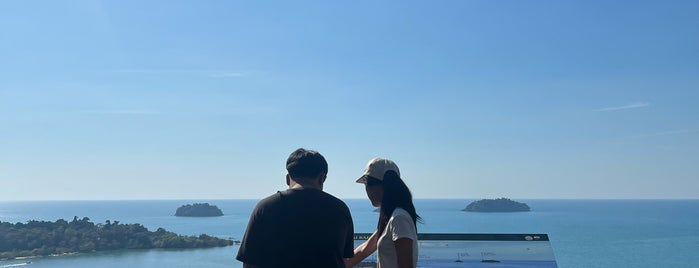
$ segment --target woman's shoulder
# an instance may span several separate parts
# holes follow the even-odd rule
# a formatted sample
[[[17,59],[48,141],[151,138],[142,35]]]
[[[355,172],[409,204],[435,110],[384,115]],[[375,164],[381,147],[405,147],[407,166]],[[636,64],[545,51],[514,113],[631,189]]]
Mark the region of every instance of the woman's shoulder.
[[[388,224],[389,227],[387,228],[391,233],[391,240],[395,241],[400,238],[409,238],[412,240],[417,240],[417,231],[413,220],[410,214],[404,209],[400,208],[396,208],[392,214],[392,216]]]
[[[398,207],[397,208],[396,207],[391,215],[391,216],[395,218],[396,217],[407,217],[412,218],[409,212],[408,213],[405,209]]]

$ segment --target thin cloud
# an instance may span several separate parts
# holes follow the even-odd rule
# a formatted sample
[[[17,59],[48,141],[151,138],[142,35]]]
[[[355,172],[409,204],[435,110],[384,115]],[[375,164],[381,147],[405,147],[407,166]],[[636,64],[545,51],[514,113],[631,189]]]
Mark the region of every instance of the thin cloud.
[[[209,75],[210,77],[219,78],[224,78],[237,77],[241,77],[246,75],[244,73],[236,72],[220,72],[218,73],[213,73]]]
[[[116,70],[112,70],[112,72],[119,73],[126,73],[147,74],[159,74],[178,73],[190,73],[195,71],[189,70],[165,69],[118,69]]]
[[[622,110],[633,109],[642,108],[650,106],[650,103],[646,102],[634,102],[636,103],[632,103],[625,105],[621,106],[607,107],[599,109],[593,110],[597,112],[616,111]]]
[[[197,70],[175,69],[120,69],[116,70],[112,70],[112,72],[117,73],[144,74],[163,75],[172,74],[183,75],[206,76],[216,78],[230,78],[247,76],[248,74],[243,72],[239,72],[223,70]]]
[[[160,112],[147,110],[89,110],[87,111],[83,111],[84,113],[93,114],[115,115],[156,115],[161,114]]]

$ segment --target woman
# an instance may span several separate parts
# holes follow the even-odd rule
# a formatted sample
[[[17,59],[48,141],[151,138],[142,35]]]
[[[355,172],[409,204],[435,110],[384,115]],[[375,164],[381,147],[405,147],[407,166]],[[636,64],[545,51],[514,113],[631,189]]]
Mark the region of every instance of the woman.
[[[355,249],[355,257],[347,260],[346,267],[352,267],[364,259],[378,249],[378,268],[412,268],[416,267],[418,253],[417,244],[417,233],[416,222],[421,221],[414,207],[410,190],[400,177],[399,169],[393,161],[382,158],[373,158],[367,165],[362,176],[356,182],[364,184],[368,196],[373,206],[380,208],[380,215],[377,229],[367,241]]]

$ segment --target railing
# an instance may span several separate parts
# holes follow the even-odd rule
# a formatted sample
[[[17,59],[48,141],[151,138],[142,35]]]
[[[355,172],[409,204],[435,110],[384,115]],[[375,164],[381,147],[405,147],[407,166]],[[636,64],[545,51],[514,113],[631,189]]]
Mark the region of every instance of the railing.
[[[557,266],[551,245],[547,234],[500,234],[478,233],[463,233],[459,234],[449,233],[420,233],[418,237],[418,267],[499,267],[528,268],[532,267],[543,268],[556,268]],[[376,267],[377,258],[375,253],[356,267]],[[356,233],[355,238],[355,244],[358,245],[365,241],[372,234],[366,233]]]

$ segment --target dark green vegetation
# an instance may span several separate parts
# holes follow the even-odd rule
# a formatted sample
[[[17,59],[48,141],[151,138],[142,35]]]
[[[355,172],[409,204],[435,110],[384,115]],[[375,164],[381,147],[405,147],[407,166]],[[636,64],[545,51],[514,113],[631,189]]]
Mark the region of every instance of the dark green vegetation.
[[[527,204],[518,202],[505,198],[501,198],[497,199],[484,199],[470,203],[463,211],[476,212],[524,212],[532,210]]]
[[[221,210],[217,206],[213,206],[207,203],[195,203],[193,204],[183,205],[176,210],[175,216],[194,217],[207,217],[222,216],[223,214]]]
[[[233,241],[214,237],[203,234],[199,236],[182,236],[159,227],[154,233],[139,224],[121,224],[117,221],[112,222],[108,220],[103,224],[93,224],[88,217],[80,219],[76,217],[70,222],[60,219],[54,222],[46,221],[31,221],[13,224],[8,222],[0,222],[0,259],[10,259],[28,256],[43,256],[72,253],[83,253],[108,250],[127,249],[176,248],[201,248],[227,246],[232,245]]]

